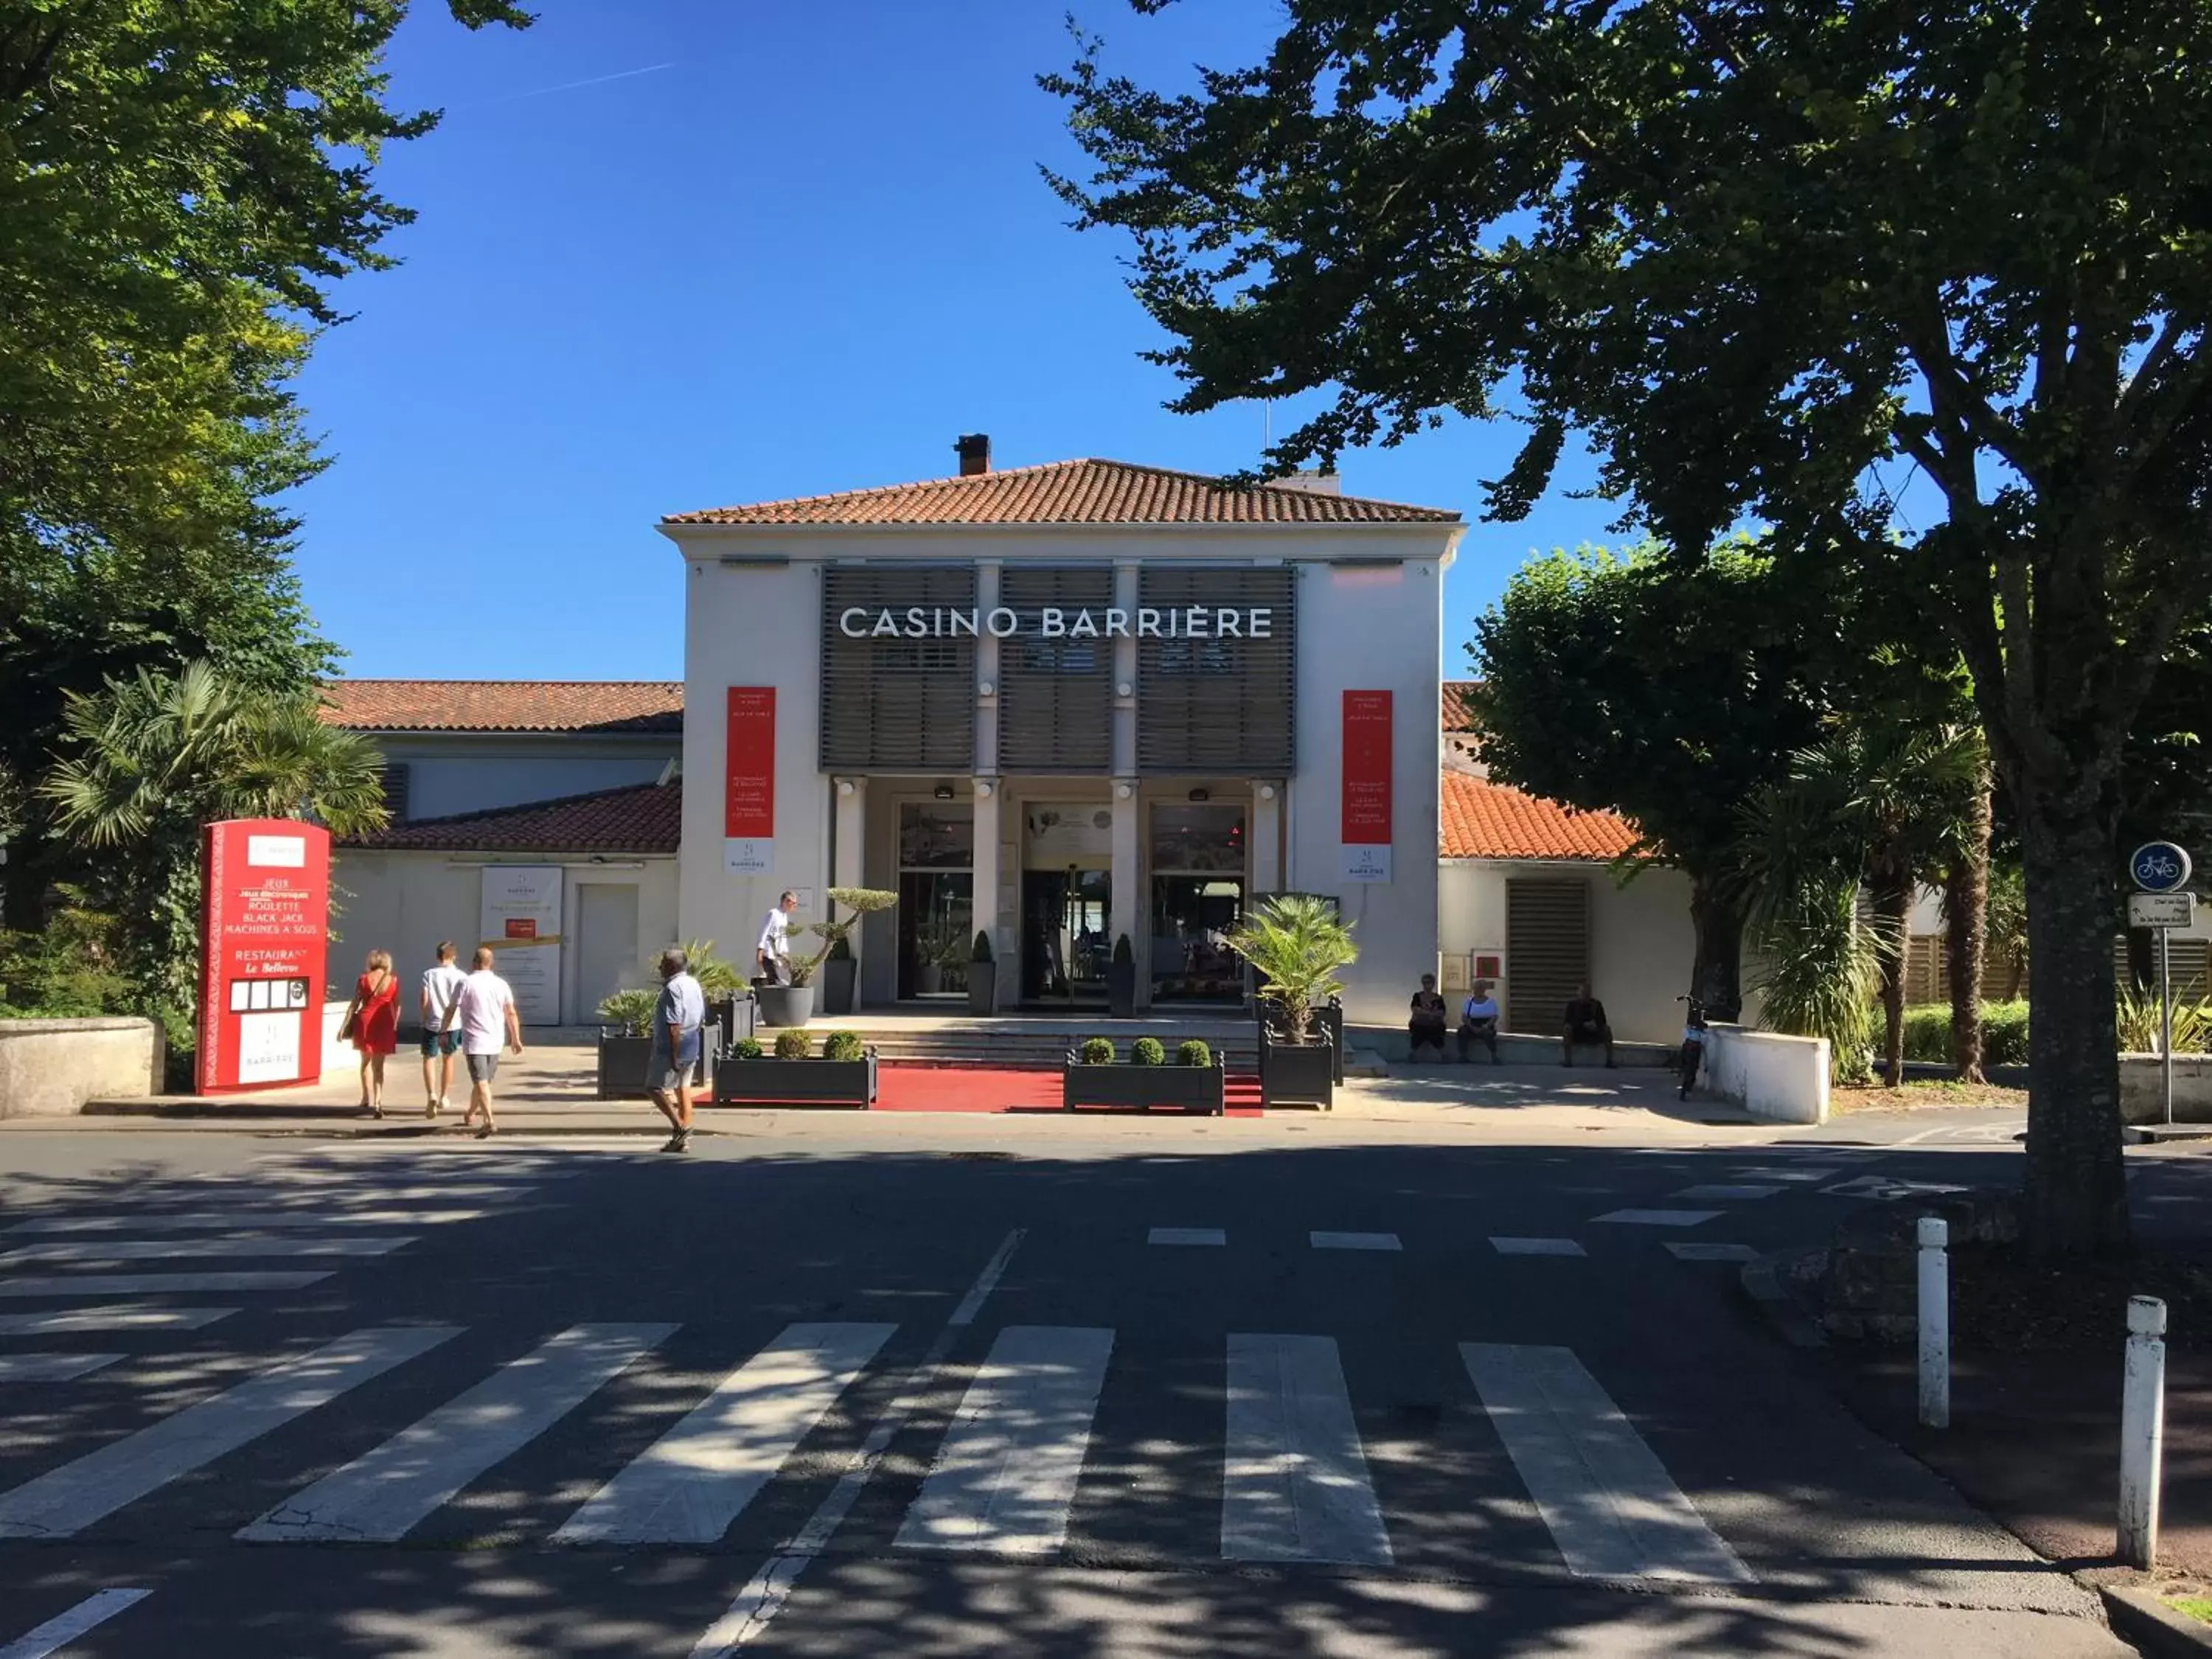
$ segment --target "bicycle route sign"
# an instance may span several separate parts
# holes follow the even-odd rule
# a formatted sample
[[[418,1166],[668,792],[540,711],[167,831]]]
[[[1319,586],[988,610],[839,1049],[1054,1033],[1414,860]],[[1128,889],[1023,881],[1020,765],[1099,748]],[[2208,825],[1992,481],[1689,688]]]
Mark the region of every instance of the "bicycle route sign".
[[[2189,854],[2179,845],[2166,842],[2153,842],[2138,848],[2130,857],[2130,868],[2136,884],[2143,892],[2168,893],[2180,890],[2191,877],[2192,866]]]

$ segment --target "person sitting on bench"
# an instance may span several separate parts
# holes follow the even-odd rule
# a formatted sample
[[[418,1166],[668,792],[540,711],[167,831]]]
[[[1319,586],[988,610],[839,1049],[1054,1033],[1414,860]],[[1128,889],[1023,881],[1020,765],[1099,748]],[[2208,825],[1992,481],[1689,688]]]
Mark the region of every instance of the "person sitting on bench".
[[[1577,1043],[1586,1046],[1603,1046],[1608,1069],[1615,1065],[1613,1036],[1603,1004],[1593,996],[1588,983],[1579,986],[1577,996],[1565,1006],[1562,1062],[1570,1068],[1573,1063],[1573,1049]]]
[[[1460,1060],[1470,1064],[1473,1047],[1479,1043],[1487,1047],[1493,1064],[1500,1063],[1498,1035],[1501,1013],[1487,981],[1478,981],[1463,1005],[1457,1037]]]
[[[1409,1060],[1418,1060],[1424,1047],[1434,1048],[1437,1060],[1443,1060],[1447,1008],[1437,989],[1435,975],[1423,975],[1419,988],[1412,999],[1408,1026],[1409,1040]]]

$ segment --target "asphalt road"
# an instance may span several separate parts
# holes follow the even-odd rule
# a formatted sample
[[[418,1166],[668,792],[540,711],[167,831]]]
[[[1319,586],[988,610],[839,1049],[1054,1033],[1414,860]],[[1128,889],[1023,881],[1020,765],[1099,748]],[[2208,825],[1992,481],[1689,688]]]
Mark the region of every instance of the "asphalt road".
[[[915,1122],[714,1139],[680,1158],[619,1141],[346,1146],[210,1133],[9,1137],[0,1205],[0,1656],[1213,1656],[1273,1659],[1461,1655],[2120,1656],[2087,1595],[1840,1410],[1740,1295],[1737,1256],[1820,1237],[1845,1212],[1899,1188],[2010,1179],[2009,1146],[1668,1147],[1378,1143],[1282,1124],[1075,1125],[1012,1125],[994,1148]],[[2174,1161],[2146,1177],[2192,1193],[2203,1165]]]

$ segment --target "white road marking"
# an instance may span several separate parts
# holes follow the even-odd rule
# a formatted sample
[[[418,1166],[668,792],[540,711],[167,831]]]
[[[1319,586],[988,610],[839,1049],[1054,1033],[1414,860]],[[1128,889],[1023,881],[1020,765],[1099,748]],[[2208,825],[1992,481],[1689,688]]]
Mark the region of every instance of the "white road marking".
[[[1463,1362],[1498,1435],[1571,1571],[1579,1577],[1746,1583],[1753,1577],[1729,1547],[1712,1531],[1601,1385],[1566,1347],[1468,1343],[1460,1347]]]
[[[61,1263],[265,1257],[380,1256],[415,1241],[411,1237],[301,1237],[274,1234],[260,1237],[159,1240],[66,1239],[27,1245],[0,1254],[0,1271],[21,1263]]]
[[[306,1288],[331,1277],[331,1272],[228,1271],[180,1273],[70,1274],[0,1278],[0,1297],[52,1297],[83,1296],[225,1292]]]
[[[356,1206],[477,1200],[524,1197],[535,1192],[540,1178],[533,1176],[522,1182],[444,1182],[410,1186],[303,1183],[293,1190],[289,1182],[273,1187],[266,1179],[224,1177],[236,1182],[232,1197],[300,1208],[322,1207],[341,1214]],[[211,1195],[207,1188],[197,1186],[189,1193],[173,1194],[173,1198],[201,1203]]]
[[[1719,1215],[1722,1212],[1712,1210],[1691,1210],[1628,1208],[1616,1211],[1593,1218],[1594,1222],[1675,1227],[1686,1227],[1699,1224]]]
[[[897,1328],[889,1324],[803,1323],[789,1326],[768,1347],[723,1378],[708,1397],[608,1482],[551,1535],[562,1543],[714,1543],[855,1380]]]
[[[1771,1197],[1785,1189],[1778,1184],[1713,1183],[1689,1187],[1671,1194],[1672,1199],[1711,1201],[1751,1200]]]
[[[1152,1245],[1179,1246],[1226,1246],[1225,1230],[1204,1228],[1152,1227],[1148,1233],[1147,1243]]]
[[[1894,1201],[1904,1199],[1954,1194],[1966,1190],[1961,1186],[1907,1181],[1869,1175],[1820,1189],[1823,1194]]]
[[[1381,1251],[1400,1251],[1402,1248],[1399,1237],[1394,1233],[1314,1231],[1310,1233],[1310,1246],[1316,1249]]]
[[[1024,1558],[1053,1558],[1065,1542],[1068,1516],[1083,1468],[1115,1334],[1109,1328],[1014,1326],[1003,1330],[965,1395],[926,1481],[896,1538],[898,1546],[975,1551]]]
[[[679,1327],[664,1323],[578,1325],[561,1333],[346,1466],[273,1508],[234,1534],[246,1541],[395,1541],[480,1475],[526,1445]]]
[[[0,1315],[0,1336],[20,1336],[133,1329],[199,1329],[239,1311],[230,1308],[195,1308],[171,1309],[116,1306],[59,1310],[44,1312]]]
[[[116,1353],[43,1353],[0,1355],[0,1383],[66,1381],[112,1364],[125,1356]]]
[[[1765,1182],[1815,1182],[1827,1179],[1833,1171],[1822,1168],[1808,1169],[1757,1166],[1735,1170],[1729,1173],[1737,1179]]]
[[[1580,1243],[1571,1239],[1536,1237],[1492,1237],[1488,1241],[1500,1255],[1571,1257],[1585,1257],[1587,1253]]]
[[[1024,1230],[1016,1229],[1007,1235],[907,1380],[896,1398],[851,1459],[831,1492],[805,1525],[761,1565],[720,1617],[703,1632],[692,1650],[692,1659],[720,1659],[760,1638],[786,1603],[807,1565],[821,1553],[866,1489],[890,1445],[922,1402],[936,1391],[949,1353],[996,1285],[1024,1237]]]
[[[498,1212],[486,1208],[422,1210],[400,1207],[353,1209],[320,1204],[293,1209],[208,1210],[65,1218],[27,1221],[6,1230],[9,1235],[96,1235],[117,1233],[165,1234],[210,1231],[255,1231],[296,1227],[321,1228],[398,1225],[442,1225],[479,1219]]]
[[[70,1536],[112,1513],[453,1337],[459,1327],[406,1327],[360,1330],[284,1363],[0,1495],[0,1537],[56,1538]]]
[[[148,1589],[117,1588],[101,1590],[0,1649],[0,1659],[45,1659],[151,1594]]]
[[[1320,1336],[1232,1334],[1228,1337],[1226,1419],[1221,1538],[1221,1555],[1233,1560],[1389,1565],[1394,1555],[1376,1499],[1334,1340]]]
[[[1678,1259],[1689,1261],[1746,1262],[1758,1259],[1761,1253],[1752,1247],[1737,1243],[1667,1241],[1664,1247]]]

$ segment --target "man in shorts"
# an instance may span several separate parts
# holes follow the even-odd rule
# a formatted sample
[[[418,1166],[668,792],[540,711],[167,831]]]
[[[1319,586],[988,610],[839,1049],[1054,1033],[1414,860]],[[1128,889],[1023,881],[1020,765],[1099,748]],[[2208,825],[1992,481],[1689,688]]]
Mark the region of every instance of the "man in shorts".
[[[422,1033],[420,1044],[427,1101],[425,1117],[435,1118],[447,1107],[460,1037],[457,1024],[457,998],[467,976],[455,965],[456,946],[450,941],[441,941],[437,947],[435,965],[421,975],[419,1000]]]
[[[519,1015],[509,985],[493,971],[494,951],[482,945],[475,952],[472,971],[465,977],[456,1000],[464,1058],[471,1083],[471,1100],[461,1123],[466,1130],[480,1109],[484,1124],[477,1133],[479,1139],[495,1133],[492,1088],[501,1056],[502,1038],[509,1050],[519,1056],[522,1049]]]
[[[693,1116],[695,1071],[701,1057],[705,1009],[702,988],[689,970],[688,957],[679,947],[665,950],[659,966],[664,986],[653,1017],[647,1084],[653,1103],[669,1120],[674,1133],[663,1151],[688,1152]]]

